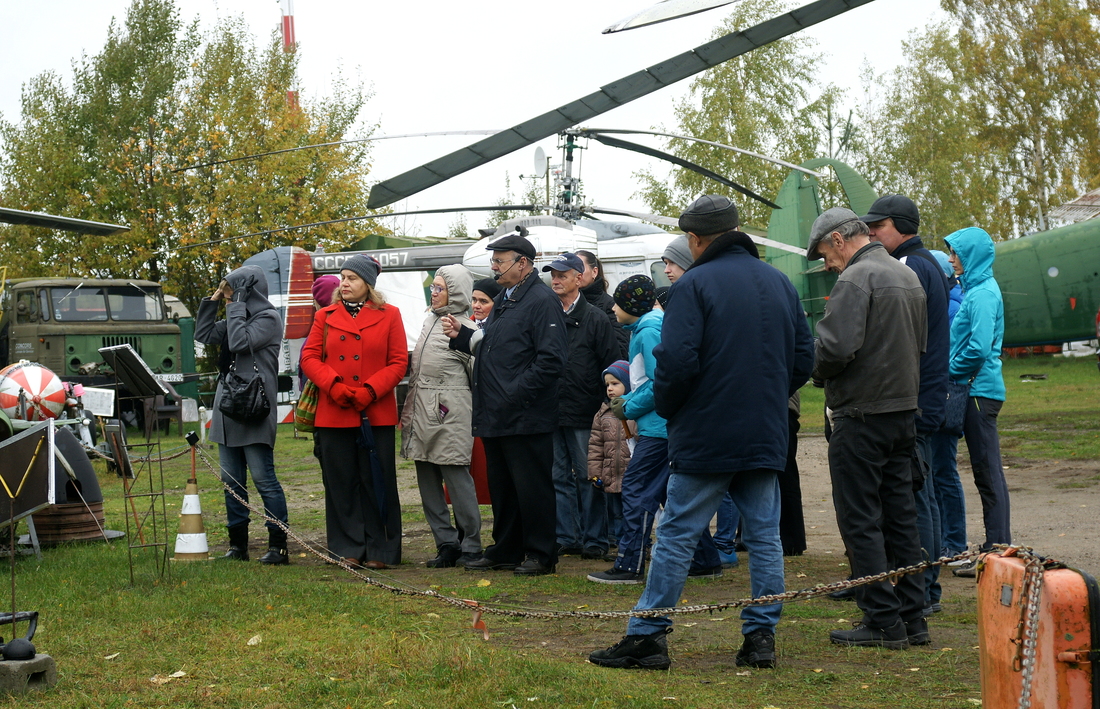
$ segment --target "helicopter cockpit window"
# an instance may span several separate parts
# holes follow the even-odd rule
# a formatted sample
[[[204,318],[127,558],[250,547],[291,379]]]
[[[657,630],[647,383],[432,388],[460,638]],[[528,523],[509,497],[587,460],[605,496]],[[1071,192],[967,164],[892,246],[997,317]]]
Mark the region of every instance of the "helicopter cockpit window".
[[[664,261],[657,261],[650,266],[651,273],[651,277],[656,287],[666,287],[671,286],[671,283],[664,271]]]
[[[106,302],[102,288],[82,285],[74,287],[49,288],[53,316],[56,321],[72,322],[107,321],[108,317]]]
[[[112,320],[135,321],[160,321],[164,319],[163,305],[158,292],[150,290],[145,290],[135,285],[113,286],[106,288],[107,296]]]

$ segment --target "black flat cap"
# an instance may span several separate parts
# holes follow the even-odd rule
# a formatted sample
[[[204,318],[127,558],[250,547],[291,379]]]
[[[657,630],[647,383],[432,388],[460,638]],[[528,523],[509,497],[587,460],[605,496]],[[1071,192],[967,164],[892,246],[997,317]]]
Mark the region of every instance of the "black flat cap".
[[[486,250],[497,251],[514,251],[522,255],[527,257],[533,261],[536,255],[535,247],[524,237],[516,233],[511,233],[499,238],[486,246]]]
[[[737,208],[731,200],[724,196],[718,195],[705,195],[695,200],[679,218],[678,223],[679,228],[686,233],[691,232],[699,236],[723,233],[739,227],[739,221]]]

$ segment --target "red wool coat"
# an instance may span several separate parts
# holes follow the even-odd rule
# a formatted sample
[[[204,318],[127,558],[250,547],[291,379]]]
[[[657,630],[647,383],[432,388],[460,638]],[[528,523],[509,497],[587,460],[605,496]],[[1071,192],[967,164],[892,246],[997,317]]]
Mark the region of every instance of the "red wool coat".
[[[377,426],[397,425],[398,415],[394,390],[407,371],[407,342],[400,313],[396,307],[387,304],[380,311],[365,305],[353,319],[341,302],[319,310],[314,319],[312,329],[302,353],[301,364],[304,374],[319,387],[320,393],[315,421],[317,427],[344,428],[359,427],[360,415],[354,408],[343,408],[329,395],[334,383],[340,382],[354,389],[370,384],[378,397],[366,410],[371,424]],[[326,340],[322,346],[326,322],[328,326]]]

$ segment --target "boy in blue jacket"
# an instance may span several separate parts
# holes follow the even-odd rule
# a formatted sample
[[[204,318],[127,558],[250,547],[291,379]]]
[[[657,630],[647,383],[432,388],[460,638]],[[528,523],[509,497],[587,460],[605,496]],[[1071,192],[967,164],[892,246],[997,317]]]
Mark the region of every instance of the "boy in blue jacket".
[[[660,343],[664,312],[654,309],[656,290],[652,279],[642,275],[634,275],[621,282],[614,292],[614,311],[618,320],[631,335],[628,358],[630,389],[626,394],[613,400],[611,406],[613,413],[622,420],[634,420],[637,425],[637,443],[622,480],[623,523],[615,565],[607,571],[588,574],[588,580],[608,584],[640,584],[644,582],[644,562],[655,513],[664,502],[670,473],[666,422],[655,410],[653,382],[656,363],[652,350]],[[700,541],[693,564],[693,576],[721,575],[721,561],[708,529]]]

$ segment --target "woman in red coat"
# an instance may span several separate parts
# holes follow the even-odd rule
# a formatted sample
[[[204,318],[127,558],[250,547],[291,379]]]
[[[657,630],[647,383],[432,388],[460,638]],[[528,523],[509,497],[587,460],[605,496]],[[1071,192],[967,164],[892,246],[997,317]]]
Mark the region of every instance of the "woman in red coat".
[[[315,435],[326,493],[327,546],[332,553],[352,564],[378,569],[401,563],[401,513],[396,480],[395,433],[398,416],[394,389],[407,370],[407,343],[400,313],[374,289],[381,266],[373,259],[361,253],[343,262],[337,302],[318,311],[301,358],[302,371],[321,390],[315,420]]]

